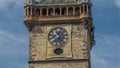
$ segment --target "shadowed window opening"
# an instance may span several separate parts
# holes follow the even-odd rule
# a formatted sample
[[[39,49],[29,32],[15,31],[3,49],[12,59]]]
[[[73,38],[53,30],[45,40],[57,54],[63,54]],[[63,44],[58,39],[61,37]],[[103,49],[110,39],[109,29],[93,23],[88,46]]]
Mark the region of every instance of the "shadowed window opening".
[[[32,15],[34,15],[34,8],[32,8]]]
[[[68,9],[64,8],[62,10],[62,15],[66,15],[66,10]]]
[[[49,15],[53,15],[53,8],[50,8],[49,11]]]
[[[60,15],[60,10],[61,9],[57,8],[55,10],[55,15]]]
[[[80,15],[80,9],[81,8],[77,7],[75,9],[75,15]]]
[[[38,7],[36,10],[36,14],[34,15],[39,16],[40,16],[40,9]]]
[[[47,9],[45,8],[43,9],[42,10],[42,14],[43,16],[47,15]]]
[[[84,11],[87,12],[87,6],[85,4],[84,9],[85,7]]]
[[[83,6],[81,6],[81,13],[83,13]]]
[[[31,15],[31,10],[29,6],[28,11],[28,15]]]

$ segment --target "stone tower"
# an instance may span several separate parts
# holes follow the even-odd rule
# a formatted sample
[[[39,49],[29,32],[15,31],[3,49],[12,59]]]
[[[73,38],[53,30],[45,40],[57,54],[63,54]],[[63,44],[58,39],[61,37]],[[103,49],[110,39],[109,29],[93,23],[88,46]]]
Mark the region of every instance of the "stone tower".
[[[29,31],[30,36],[29,47],[29,68],[91,68],[90,61],[90,51],[92,48],[95,42],[94,39],[94,27],[92,21],[91,8],[92,4],[91,4],[90,0],[26,0],[26,4],[24,8],[25,10],[25,15],[24,22]]]

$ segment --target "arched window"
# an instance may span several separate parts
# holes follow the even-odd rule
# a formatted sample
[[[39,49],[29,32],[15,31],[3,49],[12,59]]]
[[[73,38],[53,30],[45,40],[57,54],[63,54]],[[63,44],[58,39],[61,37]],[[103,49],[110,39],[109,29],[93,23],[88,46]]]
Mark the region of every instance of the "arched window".
[[[49,11],[49,15],[53,15],[53,8],[50,8]]]
[[[44,8],[42,10],[42,15],[45,16],[47,15],[47,10],[48,9]]]
[[[84,11],[87,12],[87,6],[85,4],[84,9]]]
[[[55,15],[60,15],[60,8],[56,8],[55,11]]]
[[[28,15],[31,15],[31,10],[29,6],[28,11]]]
[[[68,9],[68,13],[69,15],[73,15],[73,8],[71,7],[69,8]]]
[[[75,9],[75,15],[80,15],[80,9],[81,8],[77,7]]]
[[[83,13],[83,6],[81,6],[81,13]]]
[[[67,8],[66,10],[66,8],[62,8],[62,15],[66,15]]]
[[[37,12],[35,14],[36,16],[40,16],[40,9],[38,7],[35,12]]]

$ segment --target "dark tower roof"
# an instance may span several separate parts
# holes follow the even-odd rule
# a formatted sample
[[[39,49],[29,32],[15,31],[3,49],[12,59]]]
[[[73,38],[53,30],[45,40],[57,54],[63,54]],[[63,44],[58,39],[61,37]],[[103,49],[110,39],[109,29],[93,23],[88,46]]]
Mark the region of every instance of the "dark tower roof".
[[[72,4],[70,3],[74,4],[74,3],[78,4],[86,2],[89,2],[91,0],[27,0],[27,3],[25,4],[30,5],[34,4],[32,5],[45,4]]]
[[[73,3],[75,1],[71,0],[38,0],[40,1],[44,1],[40,3],[54,4],[67,3]]]

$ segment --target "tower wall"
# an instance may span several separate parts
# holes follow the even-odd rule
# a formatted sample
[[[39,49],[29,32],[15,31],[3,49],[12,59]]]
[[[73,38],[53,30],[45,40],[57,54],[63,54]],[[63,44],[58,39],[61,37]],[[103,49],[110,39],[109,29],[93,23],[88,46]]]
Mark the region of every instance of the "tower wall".
[[[80,0],[76,1],[70,0],[63,0],[65,1],[56,0],[54,3],[53,0],[47,0],[39,2],[34,2],[32,1],[34,0],[29,0],[33,3],[25,5],[25,17],[24,21],[30,33],[29,52],[29,68],[91,68],[90,63],[90,51],[95,42],[94,39],[94,27],[92,23],[91,6],[93,5],[88,1],[90,0]],[[51,43],[49,37],[49,33],[56,28],[58,28],[58,27],[62,28],[66,31],[68,40],[66,41],[64,45],[62,45],[56,46]],[[56,43],[56,41],[59,42],[64,40],[65,36],[63,36],[64,34],[65,33],[60,33],[63,35],[59,35],[60,30],[58,31],[54,31],[56,32],[52,34],[53,38],[52,38]],[[56,54],[55,51],[56,49],[60,49],[61,53],[60,54]],[[62,32],[62,30],[60,31]],[[61,39],[63,40],[60,40]]]
[[[76,68],[80,68],[78,67],[85,68],[90,68],[90,56],[89,49],[90,51],[89,43],[86,42],[89,42],[88,36],[87,29],[86,30],[84,24],[80,23],[81,24],[71,24],[67,25],[67,27],[71,27],[71,30],[68,28],[71,34],[71,40],[68,41],[71,42],[71,45],[67,45],[71,48],[69,52],[67,48],[68,47],[63,47],[64,51],[69,53],[68,54],[68,55],[64,54],[59,55],[55,55],[53,51],[54,51],[54,47],[53,49],[49,49],[48,46],[51,44],[47,42],[48,38],[47,37],[49,30],[50,29],[55,26],[60,26],[58,27],[65,26],[66,26],[66,25],[55,25],[49,26],[51,25],[46,26],[48,25],[43,26],[39,25],[35,26],[30,33],[30,62],[32,62],[28,65],[30,65],[30,68],[74,68],[72,67]],[[47,55],[48,52],[52,53],[49,55]],[[47,30],[48,27],[48,32]],[[69,55],[70,54],[70,57]]]

